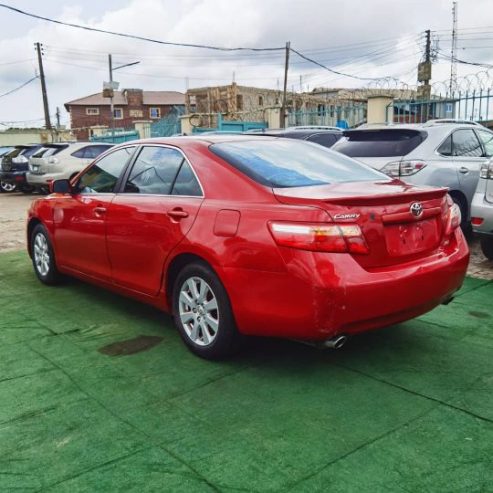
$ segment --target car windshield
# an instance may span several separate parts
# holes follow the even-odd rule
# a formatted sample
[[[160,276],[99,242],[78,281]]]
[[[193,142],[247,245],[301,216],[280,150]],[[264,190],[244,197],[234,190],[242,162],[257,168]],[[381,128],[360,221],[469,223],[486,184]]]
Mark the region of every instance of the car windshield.
[[[426,134],[420,131],[408,129],[383,129],[375,130],[352,130],[344,133],[345,138],[338,141],[332,148],[334,150],[351,157],[381,157],[404,156],[408,154],[424,141]]]
[[[34,153],[38,151],[39,147],[38,146],[34,146],[26,149],[21,153],[24,157],[28,158],[32,156]]]
[[[210,146],[211,151],[254,180],[263,185],[275,188],[300,187],[355,181],[389,180],[387,176],[371,168],[321,146],[303,141],[283,139],[275,140],[258,140],[217,143]]]

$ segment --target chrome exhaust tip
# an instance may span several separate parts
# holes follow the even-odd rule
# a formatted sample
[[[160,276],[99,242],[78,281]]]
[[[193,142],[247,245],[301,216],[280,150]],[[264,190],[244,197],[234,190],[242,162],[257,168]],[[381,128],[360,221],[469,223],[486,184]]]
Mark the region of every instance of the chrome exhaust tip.
[[[347,341],[347,336],[343,335],[339,335],[332,338],[328,339],[323,342],[323,347],[333,349],[338,349],[342,348]]]

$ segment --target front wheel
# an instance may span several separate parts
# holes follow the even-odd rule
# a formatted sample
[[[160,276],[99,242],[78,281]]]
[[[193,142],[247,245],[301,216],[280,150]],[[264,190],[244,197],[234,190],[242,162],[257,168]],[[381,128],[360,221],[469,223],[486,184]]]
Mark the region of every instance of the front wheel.
[[[484,237],[480,239],[480,243],[481,249],[486,258],[493,261],[493,237]]]
[[[176,279],[173,290],[173,311],[175,323],[184,342],[192,352],[201,357],[208,359],[219,359],[231,355],[239,349],[243,338],[237,330],[228,295],[224,287],[214,272],[205,264],[197,262],[184,267]]]
[[[60,281],[60,275],[57,269],[55,259],[54,253],[51,242],[45,227],[41,223],[35,226],[31,235],[31,253],[32,261],[35,273],[39,280],[45,284],[51,285],[56,284]]]

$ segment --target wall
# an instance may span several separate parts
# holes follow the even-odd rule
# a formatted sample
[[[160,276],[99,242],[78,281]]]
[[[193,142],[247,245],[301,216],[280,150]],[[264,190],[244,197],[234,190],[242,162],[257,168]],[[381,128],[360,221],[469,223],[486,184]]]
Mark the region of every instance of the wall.
[[[13,129],[1,132],[0,133],[0,146],[17,145],[36,143],[49,143],[55,141],[67,141],[74,140],[74,137],[69,130],[64,130],[52,136],[46,129]]]

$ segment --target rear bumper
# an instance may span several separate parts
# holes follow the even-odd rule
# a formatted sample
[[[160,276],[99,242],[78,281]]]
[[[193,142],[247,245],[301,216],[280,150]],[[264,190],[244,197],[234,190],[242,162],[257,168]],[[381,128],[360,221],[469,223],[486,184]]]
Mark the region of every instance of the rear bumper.
[[[229,293],[239,330],[244,334],[294,338],[309,340],[323,340],[338,334],[352,334],[408,320],[427,312],[450,298],[462,285],[469,259],[469,249],[459,228],[454,235],[454,247],[426,259],[376,272],[365,271],[349,254],[315,254],[304,252],[297,253],[289,263],[287,273],[271,273],[234,269],[225,270],[223,281]]]
[[[473,225],[474,232],[480,235],[493,235],[493,203],[485,201],[485,197],[484,192],[480,193],[475,193],[473,199],[471,207],[471,217],[475,218],[476,217],[483,218],[483,222],[480,226]]]
[[[18,185],[22,185],[27,183],[26,178],[26,172],[24,171],[11,171],[7,172],[5,171],[1,171],[0,174],[0,180],[5,182],[12,183]]]

